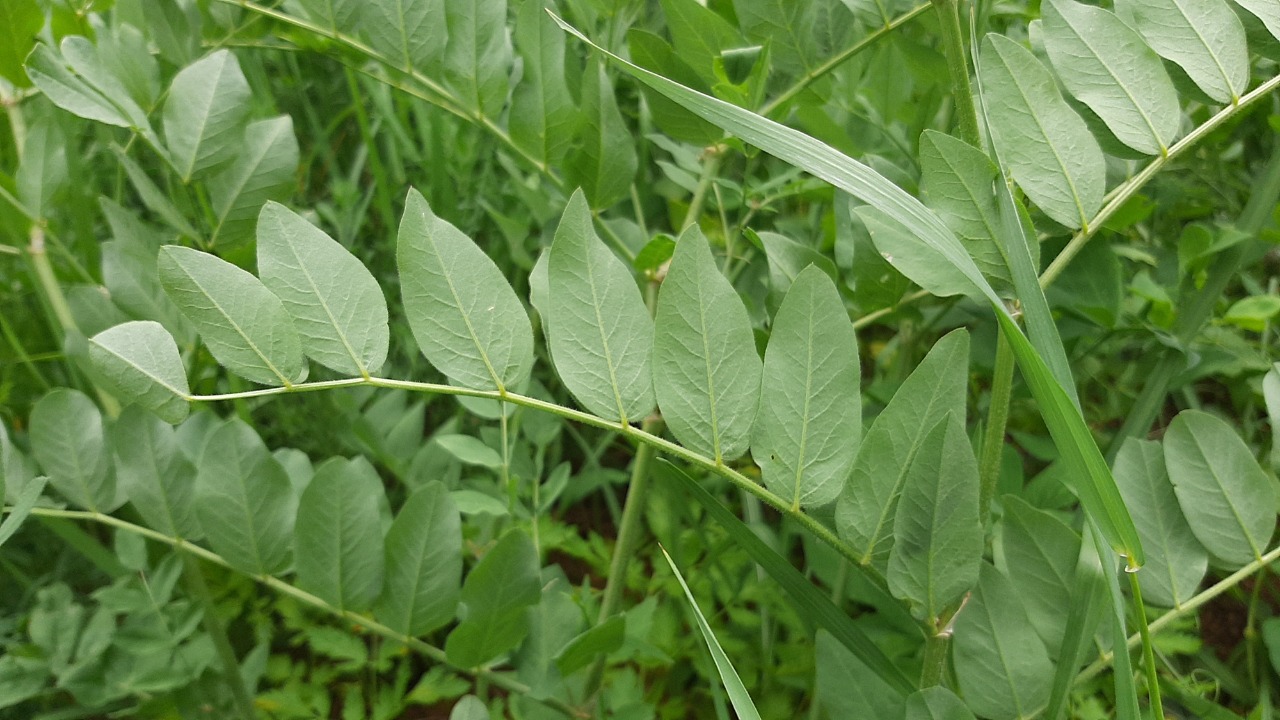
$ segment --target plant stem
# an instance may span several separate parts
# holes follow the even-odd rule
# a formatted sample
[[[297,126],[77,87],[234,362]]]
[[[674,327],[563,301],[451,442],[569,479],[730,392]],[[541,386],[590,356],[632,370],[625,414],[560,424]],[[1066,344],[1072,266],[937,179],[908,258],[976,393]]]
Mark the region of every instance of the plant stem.
[[[213,643],[220,662],[223,667],[223,673],[240,715],[245,720],[254,720],[257,716],[252,697],[243,680],[239,664],[225,628],[218,616],[216,605],[205,581],[203,571],[194,555],[181,546],[175,546],[184,563],[184,576],[189,591],[203,606],[202,622]]]
[[[1143,660],[1147,681],[1149,698],[1154,720],[1164,720],[1164,715],[1159,682],[1150,631],[1146,615],[1145,607],[1142,597],[1140,581],[1136,572],[1129,572],[1128,575],[1140,638],[1143,649]]]
[[[997,328],[995,363],[987,422],[982,448],[980,471],[979,517],[981,526],[985,527],[989,517],[990,505],[998,483],[1002,461],[1002,453],[1011,397],[1015,363],[1014,354],[1003,329]]]
[[[951,75],[954,103],[958,116],[961,139],[975,147],[982,148],[982,141],[969,76],[968,56],[965,51],[957,4],[957,0],[931,0],[937,11],[947,64]]]
[[[920,683],[920,688],[922,689],[942,684],[947,658],[951,636],[950,631],[942,631],[931,635],[926,639]]]
[[[444,650],[411,636],[404,635],[363,615],[334,607],[318,597],[273,576],[245,573],[248,577],[273,590],[379,636],[404,644],[430,660],[446,665],[456,671],[487,682],[510,693],[522,695],[573,718],[588,718],[589,714],[561,700],[533,695],[531,687],[507,675],[482,668],[463,668],[450,663]],[[96,522],[120,529],[172,546],[197,558],[239,572],[218,554],[180,538],[175,538],[112,516],[94,511],[63,510],[37,507],[30,512],[34,516]]]
[[[712,146],[705,151],[707,156],[703,164],[702,171],[685,216],[678,231],[682,231],[697,222],[704,206],[707,192],[714,180],[723,156],[723,149],[719,146]]]

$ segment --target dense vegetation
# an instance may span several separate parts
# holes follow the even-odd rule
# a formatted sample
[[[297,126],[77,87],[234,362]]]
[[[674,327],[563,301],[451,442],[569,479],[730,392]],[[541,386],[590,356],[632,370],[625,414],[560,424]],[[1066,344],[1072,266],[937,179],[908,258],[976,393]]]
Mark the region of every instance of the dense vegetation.
[[[1280,679],[1280,586],[1272,570],[1280,465],[1280,228],[1280,5],[1273,0],[978,1],[804,0],[4,0],[0,15],[0,495],[0,716],[19,718],[790,718],[1271,718]]]

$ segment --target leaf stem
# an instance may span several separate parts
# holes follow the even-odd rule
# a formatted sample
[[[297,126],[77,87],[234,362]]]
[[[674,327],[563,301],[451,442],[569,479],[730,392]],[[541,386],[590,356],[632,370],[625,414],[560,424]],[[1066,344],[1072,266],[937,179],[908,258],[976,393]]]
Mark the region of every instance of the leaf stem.
[[[589,714],[559,699],[542,697],[534,693],[530,687],[507,675],[482,668],[463,668],[450,663],[444,650],[412,636],[404,635],[363,615],[334,607],[318,597],[271,575],[255,575],[245,573],[248,577],[273,590],[379,636],[402,643],[431,660],[448,666],[456,671],[501,688],[510,693],[522,695],[573,718],[589,718]],[[30,514],[37,516],[102,523],[168,545],[199,559],[240,573],[218,554],[180,538],[172,537],[109,515],[93,511],[66,510],[51,508],[34,508]]]
[[[1155,661],[1152,641],[1141,591],[1141,584],[1137,572],[1128,572],[1128,576],[1140,639],[1143,650],[1143,662],[1147,680],[1149,699],[1154,720],[1165,720],[1158,675]]]
[[[940,631],[928,636],[925,643],[920,685],[921,690],[927,688],[942,684],[946,665],[951,635],[950,631]]]

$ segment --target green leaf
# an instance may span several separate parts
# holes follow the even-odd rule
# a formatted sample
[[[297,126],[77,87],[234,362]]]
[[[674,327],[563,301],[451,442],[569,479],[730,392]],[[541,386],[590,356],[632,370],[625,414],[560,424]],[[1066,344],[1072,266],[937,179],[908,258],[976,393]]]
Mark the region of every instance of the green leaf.
[[[66,111],[83,118],[119,127],[131,127],[131,121],[122,111],[97,89],[73,73],[61,55],[43,43],[38,43],[26,60],[26,72],[31,81],[52,103]]]
[[[185,183],[204,171],[232,158],[241,148],[243,126],[250,107],[251,91],[234,54],[222,48],[182,69],[171,82],[163,113],[165,143],[175,169]]]
[[[190,391],[184,367],[174,339],[159,323],[148,321],[132,321],[110,328],[89,339],[89,357],[95,371],[110,392],[125,401],[135,403],[154,412],[162,419],[172,424],[181,423],[188,416]]]
[[[913,683],[860,628],[847,613],[833,603],[828,594],[820,590],[724,505],[701,484],[675,465],[664,460],[659,465],[660,471],[668,471],[680,478],[682,485],[731,537],[736,547],[741,548],[785,591],[799,616],[813,622],[819,629],[819,647],[824,638],[834,640],[855,656],[858,663],[880,679],[876,686],[886,688],[886,692],[902,696],[913,690]]]
[[[923,437],[921,449],[912,457],[904,478],[893,530],[893,541],[886,578],[891,593],[920,608],[930,623],[936,626],[938,619],[976,584],[984,548],[982,525],[978,513],[978,464],[964,430],[962,416],[951,412],[941,417]]]
[[[130,212],[104,197],[99,200],[111,229],[113,239],[101,245],[101,266],[103,281],[113,302],[126,312],[139,319],[159,322],[171,335],[185,340],[194,336],[193,329],[160,286],[156,261],[157,244],[153,244],[149,239],[159,235]]]
[[[48,659],[28,657],[8,653],[0,659],[0,709],[8,708],[40,694],[45,691],[53,681]]]
[[[46,485],[48,478],[41,476],[34,479],[23,486],[3,522],[0,522],[0,546],[4,545],[20,528],[41,497]],[[5,706],[3,693],[0,693],[0,708]],[[0,493],[0,500],[4,499],[2,493]],[[5,677],[4,673],[0,673],[0,677]]]
[[[260,207],[268,200],[285,201],[292,193],[299,161],[299,150],[291,118],[285,115],[250,123],[246,128],[241,147],[232,163],[209,178],[207,186],[216,221],[208,244],[232,248],[252,239]]]
[[[568,184],[581,187],[593,209],[607,208],[627,195],[636,172],[638,162],[633,141],[618,108],[614,90],[601,62],[592,59],[583,75],[580,106],[582,115],[575,150],[566,158],[565,169]]]
[[[485,467],[492,469],[500,468],[503,464],[502,456],[495,450],[474,436],[461,434],[444,434],[433,438],[445,451],[464,464]]]
[[[382,482],[374,468],[363,457],[350,460],[334,458],[321,465],[299,499],[294,534],[295,562],[299,586],[340,610],[362,612],[372,607],[381,592],[384,567],[384,550],[379,507],[385,500]]]
[[[556,369],[566,387],[587,410],[602,417],[616,418],[625,423],[641,420],[653,410],[655,404],[650,360],[654,333],[653,324],[632,272],[595,234],[590,211],[582,191],[573,193],[554,236],[548,260],[548,332]]]
[[[831,718],[857,718],[896,719],[902,716],[905,696],[914,690],[914,683],[910,681],[905,689],[887,683],[884,678],[871,670],[862,658],[837,642],[827,631],[821,629],[816,633],[814,645],[815,679],[814,696],[817,703],[826,711],[825,716]]]
[[[679,583],[692,610],[699,628],[734,709],[740,720],[760,720],[760,715],[739,676],[718,642],[714,634],[698,606],[691,592],[679,570],[665,549],[659,546],[667,562]]]
[[[63,38],[60,44],[60,52],[70,71],[93,87],[129,121],[128,126],[154,146],[158,146],[159,142],[150,125],[147,114],[132,98],[127,88],[115,74],[112,65],[104,60],[97,47],[86,38],[78,35],[70,35]]]
[[[300,340],[291,320],[279,298],[251,274],[212,255],[183,247],[171,245],[161,248],[158,260],[159,281],[169,296],[196,328],[215,359],[230,371],[251,381],[266,385],[285,386],[304,380],[307,373]]]
[[[1004,518],[1001,528],[1002,563],[998,562],[1000,569],[1009,577],[1018,578],[1019,590],[1028,618],[1052,657],[1058,658],[1068,620],[1070,601],[1075,584],[1075,574],[1080,554],[1081,538],[1077,533],[1052,514],[1036,509],[1017,496],[1007,495],[1002,498]]]
[[[921,242],[908,226],[895,220],[889,213],[872,206],[860,206],[852,211],[866,228],[876,249],[887,263],[931,294],[942,297],[957,295],[975,296],[975,282],[962,269],[950,263],[932,247]]]
[[[179,448],[175,430],[161,419],[136,407],[125,408],[110,432],[118,485],[149,527],[167,536],[192,540],[199,539],[202,534],[195,513],[195,469]]]
[[[852,472],[837,505],[835,521],[839,533],[862,557],[862,563],[885,567],[894,536],[894,519],[901,492],[915,457],[922,451],[929,429],[922,419],[943,417],[950,413],[963,418],[969,354],[968,332],[961,328],[940,339],[902,385],[882,412],[878,415],[864,438]]]
[[[507,0],[447,0],[444,5],[448,41],[445,47],[443,72],[446,82],[457,95],[466,109],[491,118],[498,118],[505,104],[512,61],[512,48],[507,33]]]
[[[562,676],[566,677],[590,664],[598,657],[614,652],[622,646],[625,638],[625,614],[618,614],[577,636],[556,655],[556,667]]]
[[[1223,321],[1254,332],[1263,332],[1269,323],[1280,311],[1280,295],[1254,295],[1242,299],[1232,304],[1223,317]]]
[[[491,716],[483,701],[474,695],[466,695],[455,704],[450,713],[449,720],[491,720]]]
[[[1165,464],[1165,457],[1160,443],[1129,438],[1124,443],[1115,459],[1114,475],[1126,504],[1130,508],[1148,559],[1140,578],[1145,602],[1160,606],[1178,608],[1194,595],[1207,569],[1208,556],[1206,550],[1197,540],[1180,507]]]
[[[412,494],[401,509],[386,536],[385,582],[374,615],[393,630],[411,636],[421,636],[433,632],[452,620],[456,613],[462,574],[462,534],[459,514],[443,483],[433,483]]]
[[[1119,140],[1135,150],[1150,155],[1162,155],[1177,137],[1181,116],[1177,93],[1160,59],[1138,34],[1109,10],[1080,4],[1072,0],[1053,0],[1043,5],[1044,45],[1061,81],[1069,93],[1096,113]]]
[[[233,568],[253,575],[268,575],[285,570],[290,559],[297,500],[285,470],[271,454],[253,429],[238,418],[232,418],[209,435],[197,464],[196,491],[197,515],[209,543]]]
[[[933,130],[925,130],[920,140],[921,185],[926,204],[937,213],[958,236],[985,277],[1011,284],[1010,272],[997,241],[1000,222],[995,197],[991,190],[999,172],[986,154],[963,141]],[[1038,243],[1032,248],[1038,253]]]
[[[627,32],[628,49],[631,57],[637,65],[687,86],[708,91],[708,84],[677,53],[670,43],[658,35],[639,28],[633,28]],[[723,131],[688,111],[665,96],[646,86],[642,90],[657,128],[674,139],[705,147],[723,138]]]
[[[326,29],[336,32],[353,35],[360,19],[360,12],[362,8],[374,6],[384,6],[390,3],[374,2],[362,2],[358,0],[299,0],[299,4],[308,17]]]
[[[43,396],[31,410],[29,432],[33,454],[54,488],[74,504],[86,509],[106,513],[111,512],[122,502],[107,450],[102,417],[96,405],[84,394],[74,389],[58,388]]]
[[[905,720],[974,720],[974,716],[963,701],[950,690],[942,686],[936,686],[923,689],[910,696],[907,700]]]
[[[356,0],[354,12],[358,14],[362,35],[368,39],[370,46],[390,60],[399,70],[410,72],[414,70],[433,74],[443,60],[448,37],[445,12],[446,0],[370,0],[362,3]]]
[[[1164,452],[1167,469],[1180,505],[1194,535],[1214,557],[1234,568],[1258,559],[1266,550],[1276,525],[1276,499],[1274,487],[1241,438],[1227,423],[1205,412],[1188,410],[1175,417],[1164,437]]]
[[[857,455],[861,431],[860,368],[856,335],[834,283],[817,265],[810,265],[797,276],[776,315],[764,359],[759,406],[751,442],[752,456],[760,467],[765,485],[796,508],[823,506],[839,497]]]
[[[387,307],[380,287],[367,268],[353,255],[325,233],[283,205],[269,201],[261,210],[257,227],[257,253],[259,273],[263,282],[282,302],[292,318],[306,355],[321,364],[345,375],[367,377],[379,370],[386,358],[389,339]]]
[[[38,217],[46,217],[56,209],[59,196],[66,190],[70,180],[67,153],[69,141],[57,123],[39,123],[28,129],[23,145],[21,159],[14,181],[19,199],[31,213]]]
[[[36,37],[44,23],[44,14],[39,4],[28,2],[0,3],[0,75],[15,86],[24,87],[30,83],[23,69],[23,63],[29,53],[35,45]]]
[[[1156,53],[1178,65],[1206,95],[1219,102],[1234,104],[1247,89],[1249,78],[1248,48],[1243,26],[1239,18],[1223,0],[1116,0],[1116,12],[1139,32]]]
[[[456,383],[470,388],[502,391],[520,385],[529,375],[533,362],[533,335],[528,315],[496,264],[472,241],[446,221],[436,217],[422,195],[411,188],[399,232],[397,258],[405,309],[414,337],[429,362]]]
[[[741,47],[747,44],[739,32],[722,16],[695,0],[661,0],[661,7],[677,56],[697,73],[703,82],[710,85],[719,82],[715,70],[715,61],[725,49]]]
[[[1033,717],[1048,701],[1053,668],[1044,646],[1029,623],[1016,586],[991,565],[983,562],[978,584],[964,609],[957,617],[953,641],[954,665],[960,689],[969,707],[976,715],[993,720],[1009,720]]]
[[[815,26],[817,15],[814,4],[792,2],[791,0],[734,0],[733,4],[740,24],[748,37],[770,47],[770,51],[779,68],[790,74],[798,74],[815,67],[820,49],[816,40],[821,29]]]
[[[747,451],[759,396],[761,368],[748,315],[740,297],[717,267],[707,240],[695,224],[682,233],[657,300],[653,352],[654,390],[665,421],[680,443],[721,463],[738,458]]]
[[[990,34],[983,40],[980,62],[984,93],[994,142],[1018,184],[1047,216],[1072,229],[1085,227],[1101,206],[1105,187],[1105,161],[1100,149],[1081,118],[1064,101],[1051,75],[1031,52],[1014,41],[996,34]]]
[[[466,578],[460,597],[460,614],[462,621],[447,637],[445,649],[450,663],[460,667],[476,667],[516,647],[529,631],[526,608],[537,603],[542,595],[537,553],[529,537],[522,530],[513,530],[504,535],[493,548],[488,551]]]
[[[186,237],[197,238],[202,237],[190,224],[182,213],[177,208],[165,192],[161,190],[140,166],[126,155],[124,150],[113,146],[117,158],[144,205],[154,213],[171,228]]]
[[[1263,382],[1264,398],[1272,431],[1272,445],[1270,461],[1274,472],[1280,473],[1280,363],[1276,363],[1266,375]]]
[[[776,303],[783,297],[801,272],[811,265],[815,265],[834,280],[838,278],[837,270],[832,260],[808,245],[804,245],[778,233],[768,232],[755,233],[764,249],[769,268],[769,278],[770,298],[777,297]],[[748,230],[748,238],[753,234]]]
[[[514,28],[514,41],[523,61],[523,75],[513,92],[509,117],[510,132],[514,142],[544,163],[558,163],[571,144],[578,113],[566,82],[564,37],[543,8],[554,6],[552,0],[525,0],[518,11]]]
[[[1237,4],[1258,18],[1276,39],[1280,41],[1280,7],[1269,0],[1234,0]]]

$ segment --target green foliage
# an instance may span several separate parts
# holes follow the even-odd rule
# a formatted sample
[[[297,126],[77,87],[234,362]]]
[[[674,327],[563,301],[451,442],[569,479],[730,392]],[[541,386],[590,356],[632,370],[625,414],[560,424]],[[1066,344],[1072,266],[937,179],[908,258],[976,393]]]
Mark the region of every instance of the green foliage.
[[[1280,447],[1275,239],[1280,182],[1274,111],[1280,18],[1269,2],[1210,0],[1009,3],[732,0],[348,0],[55,3],[20,0],[0,8],[0,498],[0,715],[50,719],[77,716],[288,718],[794,717],[929,720],[1270,716],[1279,634],[1269,598]]]

